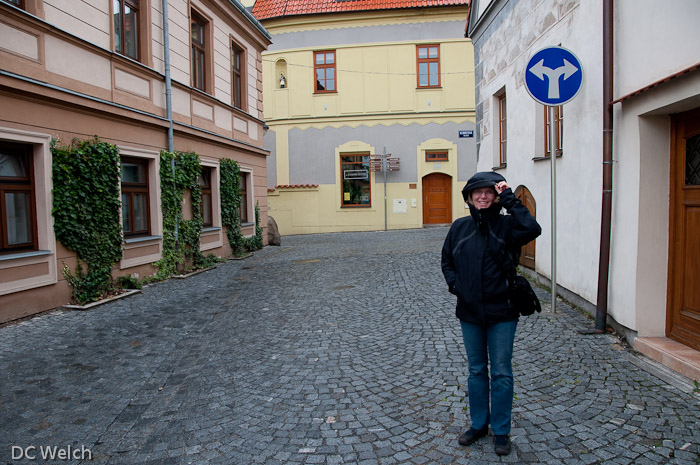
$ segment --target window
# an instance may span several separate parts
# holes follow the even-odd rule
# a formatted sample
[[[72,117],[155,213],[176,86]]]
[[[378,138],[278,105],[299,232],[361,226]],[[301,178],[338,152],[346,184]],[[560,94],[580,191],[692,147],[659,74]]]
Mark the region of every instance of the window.
[[[148,235],[150,231],[148,171],[148,161],[137,158],[122,157],[121,162],[122,219],[122,224],[125,237],[141,235]]]
[[[439,50],[439,45],[425,45],[423,46],[417,46],[418,88],[428,87],[440,87],[440,73]]]
[[[113,0],[114,16],[115,51],[121,54],[129,57],[135,60],[139,60],[138,44],[139,40],[138,34],[139,24],[138,0]]]
[[[206,67],[206,45],[207,47],[206,39],[207,21],[193,11],[191,15],[191,64],[192,86],[202,91],[206,91],[206,86],[205,81],[207,78]]]
[[[368,154],[341,154],[341,161],[342,197],[341,202],[341,206],[371,206],[371,197],[369,167],[370,157]]]
[[[562,155],[563,151],[563,106],[556,106],[554,109],[554,131],[556,154],[558,156]],[[544,108],[545,128],[545,157],[551,157],[551,152],[550,142],[551,140],[551,126],[549,118],[549,109],[546,105]]]
[[[315,74],[316,78],[315,85],[315,93],[336,92],[336,74],[335,51],[322,51],[320,52],[314,52]]]
[[[507,124],[506,101],[506,94],[504,93],[498,97],[499,121],[499,161],[501,168],[507,165]]]
[[[0,252],[37,248],[36,231],[36,219],[34,203],[35,190],[33,177],[32,154],[32,146],[18,144],[0,143],[0,214],[1,218],[0,227]]]
[[[446,152],[426,152],[426,162],[441,161],[448,161],[448,153]]]
[[[242,223],[248,223],[248,205],[249,203],[248,194],[247,177],[245,173],[240,173],[240,217]]]
[[[14,5],[20,8],[23,8],[23,4],[22,0],[3,0],[6,2]]]
[[[243,98],[245,86],[242,71],[245,65],[244,54],[244,50],[235,44],[232,44],[232,98],[233,106],[240,109],[243,109]]]
[[[212,168],[201,166],[201,173],[199,177],[199,183],[201,190],[201,199],[202,201],[201,210],[204,227],[209,227],[213,225],[212,202],[212,184],[211,182]]]

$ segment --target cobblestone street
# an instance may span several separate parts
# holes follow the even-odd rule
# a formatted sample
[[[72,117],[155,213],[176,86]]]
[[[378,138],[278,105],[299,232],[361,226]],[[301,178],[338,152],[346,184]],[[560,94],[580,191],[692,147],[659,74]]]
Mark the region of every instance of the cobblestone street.
[[[267,247],[246,260],[229,261],[210,271],[145,287],[141,293],[85,311],[58,311],[0,328],[0,463],[143,464],[486,464],[491,463],[600,464],[700,464],[700,397],[688,382],[634,353],[613,335],[581,335],[580,330],[593,328],[593,322],[562,302],[553,315],[546,290],[538,289],[544,312],[520,320],[515,351],[514,452],[505,458],[495,455],[491,436],[467,448],[456,442],[467,423],[466,364],[453,296],[448,293],[440,269],[440,251],[447,227],[417,230],[282,237],[282,247]],[[43,460],[41,447],[69,448],[73,454],[70,460]],[[37,458],[15,460],[21,448]]]

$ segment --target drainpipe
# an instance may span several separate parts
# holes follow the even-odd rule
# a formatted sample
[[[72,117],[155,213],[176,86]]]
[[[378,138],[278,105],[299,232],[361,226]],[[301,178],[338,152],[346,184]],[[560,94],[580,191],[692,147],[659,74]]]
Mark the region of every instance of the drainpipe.
[[[166,95],[166,106],[167,118],[169,125],[167,133],[168,150],[171,154],[174,150],[173,133],[172,98],[171,71],[169,48],[169,30],[168,7],[168,0],[162,0],[163,20],[163,32],[165,79]],[[176,217],[174,233],[176,251],[178,248],[178,222]],[[175,176],[175,164],[174,157],[171,161],[171,168],[174,180]]]
[[[613,0],[603,0],[603,108],[604,112],[603,119],[603,179],[601,225],[598,287],[595,330],[599,333],[605,332],[608,309],[608,296],[610,257],[611,229],[612,193],[613,175],[612,171],[613,161],[613,94],[613,15],[614,9]]]

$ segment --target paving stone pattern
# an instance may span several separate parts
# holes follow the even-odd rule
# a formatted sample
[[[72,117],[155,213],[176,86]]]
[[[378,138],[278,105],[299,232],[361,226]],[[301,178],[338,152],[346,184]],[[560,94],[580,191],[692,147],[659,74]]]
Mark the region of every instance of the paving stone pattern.
[[[541,315],[521,319],[516,342],[513,453],[503,458],[494,454],[491,436],[469,447],[460,447],[456,440],[467,424],[466,363],[452,297],[447,291],[438,264],[446,227],[418,230],[283,237],[282,247],[267,247],[246,260],[227,262],[210,271],[182,280],[174,279],[146,287],[142,293],[86,311],[59,311],[0,328],[0,463],[191,464],[481,464],[496,463],[597,464],[700,464],[700,396],[687,384],[670,382],[611,335],[585,336],[578,331],[592,328],[594,323],[563,303],[553,315],[547,292],[537,289],[545,305]],[[11,460],[12,446],[88,448],[91,456],[71,460]]]

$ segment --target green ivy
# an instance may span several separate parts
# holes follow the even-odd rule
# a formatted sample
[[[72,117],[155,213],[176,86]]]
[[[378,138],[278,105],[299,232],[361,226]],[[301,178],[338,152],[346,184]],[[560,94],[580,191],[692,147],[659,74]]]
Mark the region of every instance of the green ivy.
[[[221,171],[220,180],[220,186],[222,225],[227,228],[226,233],[234,256],[241,256],[244,252],[244,248],[243,237],[241,233],[240,208],[241,195],[240,194],[240,169],[236,161],[229,159],[222,159],[220,162]]]
[[[111,269],[122,258],[122,232],[119,217],[121,205],[119,196],[120,174],[119,149],[115,146],[101,141],[95,136],[92,140],[79,141],[75,138],[71,146],[59,146],[56,139],[51,140],[53,187],[53,204],[54,228],[57,239],[68,249],[76,253],[78,262],[74,275],[66,265],[62,271],[71,289],[71,298],[82,304],[96,300],[112,287]],[[81,262],[87,266],[85,273]]]
[[[191,152],[187,153],[162,151],[160,156],[161,202],[163,217],[163,251],[161,260],[154,264],[159,268],[155,279],[165,279],[175,274],[180,264],[186,270],[189,264],[193,269],[211,266],[211,259],[206,259],[200,250],[200,237],[203,223],[202,210],[201,187],[199,183],[199,177],[201,173],[200,160],[198,154]],[[182,212],[182,199],[187,190],[191,193],[192,220],[184,220]],[[177,239],[175,232],[177,226]]]
[[[252,251],[261,249],[263,247],[262,236],[262,228],[260,225],[260,212],[258,204],[256,202],[255,211],[255,233],[253,236],[246,238],[246,247]]]
[[[245,239],[241,233],[240,211],[241,207],[240,178],[240,169],[236,161],[229,159],[222,159],[220,162],[221,170],[220,185],[222,216],[222,223],[226,228],[227,237],[234,256],[240,256],[246,253],[246,251],[253,251],[262,248],[262,228],[260,227],[259,208],[256,203],[255,212],[255,235]]]

